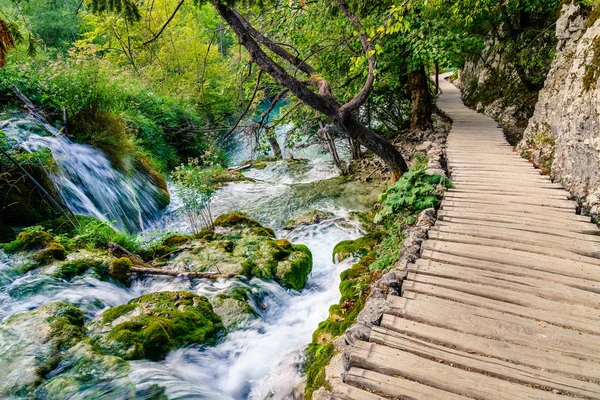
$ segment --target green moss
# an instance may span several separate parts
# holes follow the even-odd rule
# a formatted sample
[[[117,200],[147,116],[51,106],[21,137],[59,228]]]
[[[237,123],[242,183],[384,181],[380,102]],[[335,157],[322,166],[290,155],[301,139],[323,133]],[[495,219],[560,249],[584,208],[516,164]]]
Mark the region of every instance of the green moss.
[[[27,229],[21,232],[14,241],[6,245],[4,249],[6,253],[14,253],[20,251],[28,251],[39,250],[47,246],[54,241],[54,238],[40,227],[36,226]]]
[[[306,380],[307,380],[303,398],[307,400],[311,400],[313,392],[321,387],[327,387],[328,385],[325,375],[325,369],[328,364],[335,353],[332,342],[325,345],[311,343],[308,347],[306,352],[307,358],[305,365]]]
[[[270,238],[275,238],[275,235],[273,230],[269,228],[261,227],[254,227],[249,229],[250,233],[251,233],[257,236],[269,237]]]
[[[598,79],[600,79],[600,35],[593,40],[590,48],[586,53],[586,58],[590,50],[591,51],[594,52],[590,61],[586,63],[585,68],[585,72],[583,78],[583,87],[586,92],[596,88],[597,86]]]
[[[214,226],[229,227],[239,227],[258,228],[262,228],[266,230],[270,233],[272,237],[275,237],[274,230],[265,227],[257,221],[248,217],[245,214],[237,212],[231,212],[226,214],[220,215],[214,222]]]
[[[56,259],[57,260],[64,260],[66,257],[66,252],[64,246],[57,242],[52,242],[46,247],[38,251],[35,258],[42,264],[46,264],[51,262]]]
[[[267,167],[267,163],[265,162],[255,162],[252,166],[252,168],[259,170],[263,170],[264,169]]]
[[[109,269],[108,271],[110,276],[114,279],[119,281],[124,282],[128,281],[128,275],[130,272],[132,265],[132,263],[130,259],[126,257],[121,257],[121,258],[113,260],[110,263]]]
[[[137,308],[137,304],[130,303],[124,304],[119,306],[113,307],[105,311],[102,315],[102,321],[105,323],[110,323],[115,320],[121,316],[126,314]]]
[[[338,261],[341,261],[349,257],[356,256],[364,256],[370,251],[374,249],[386,232],[378,231],[376,232],[370,233],[356,240],[348,240],[340,242],[334,247],[333,254],[334,261],[337,254]]]
[[[103,261],[91,258],[84,258],[86,259],[81,259],[69,261],[61,264],[58,268],[53,274],[53,276],[68,280],[81,275],[91,269],[101,275],[104,265]]]
[[[136,359],[145,358],[153,360],[162,360],[171,349],[193,344],[214,344],[219,333],[223,331],[223,325],[219,316],[214,313],[211,305],[205,297],[182,291],[153,293],[131,300],[126,307],[120,306],[116,310],[110,309],[104,313],[102,319],[104,323],[113,321],[119,317],[125,317],[125,321],[120,323],[112,328],[105,337],[100,337],[99,344],[105,353],[117,355],[126,359]]]
[[[165,239],[162,244],[165,246],[173,247],[174,246],[179,246],[187,242],[191,239],[189,236],[183,235],[174,235]]]
[[[297,244],[292,246],[293,252],[289,257],[289,260],[279,263],[277,267],[276,279],[284,286],[299,291],[304,287],[312,269],[313,260],[311,251],[304,245]]]
[[[64,246],[57,242],[54,237],[44,230],[39,226],[27,228],[20,233],[15,240],[4,246],[4,251],[9,254],[24,251],[28,252],[37,251],[32,258],[39,264],[46,264],[55,260],[64,260],[66,256],[66,252]]]

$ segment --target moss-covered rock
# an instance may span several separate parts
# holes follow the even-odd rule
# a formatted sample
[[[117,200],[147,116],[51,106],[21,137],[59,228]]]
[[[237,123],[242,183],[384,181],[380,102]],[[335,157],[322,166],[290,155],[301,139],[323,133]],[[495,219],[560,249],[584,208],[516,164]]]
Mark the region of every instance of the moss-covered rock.
[[[275,237],[274,231],[271,228],[265,227],[257,221],[248,217],[244,214],[239,212],[232,212],[225,214],[221,215],[214,221],[214,225],[219,227],[252,228],[260,228],[265,230],[270,233],[272,237]]]
[[[15,240],[4,246],[4,251],[9,254],[19,252],[34,252],[33,257],[39,264],[46,264],[54,260],[64,260],[66,256],[65,248],[51,235],[38,226],[22,230]]]
[[[52,274],[52,275],[66,280],[70,280],[87,272],[92,269],[98,276],[104,276],[107,271],[107,264],[103,259],[84,256],[85,257],[65,261],[59,264]]]
[[[189,236],[185,235],[172,235],[163,240],[162,245],[165,246],[171,247],[175,246],[179,246],[187,242],[191,239]]]
[[[340,242],[333,248],[333,257],[335,263],[336,255],[339,262],[349,257],[361,257],[372,251],[386,233],[381,231],[370,233],[362,237],[355,240],[348,240]]]
[[[284,229],[289,230],[295,229],[300,226],[304,226],[309,225],[320,223],[322,221],[335,217],[334,213],[318,210],[315,209],[297,216],[292,219],[288,220],[284,225]]]
[[[283,286],[300,291],[305,285],[312,270],[312,254],[308,248],[304,245],[297,244],[292,246],[291,250],[292,252],[287,259],[279,263],[275,277]]]
[[[130,259],[126,257],[122,257],[111,261],[108,271],[109,275],[114,279],[119,281],[124,282],[128,280],[128,275],[131,271],[132,263]]]
[[[4,373],[0,381],[0,398],[13,396],[31,397],[33,392],[47,374],[56,368],[59,363],[63,360],[65,352],[85,339],[83,313],[77,308],[66,303],[58,302],[46,304],[31,311],[13,316],[0,325],[0,342],[4,348],[11,351],[0,351],[0,364]]]
[[[220,334],[224,331],[221,319],[213,310],[211,305],[205,297],[182,291],[173,291],[148,294],[134,299],[126,304],[109,309],[100,317],[96,318],[88,327],[91,337],[95,338],[98,345],[104,354],[116,355],[125,359],[143,359],[158,360],[163,359],[170,350],[193,344],[214,344]]]

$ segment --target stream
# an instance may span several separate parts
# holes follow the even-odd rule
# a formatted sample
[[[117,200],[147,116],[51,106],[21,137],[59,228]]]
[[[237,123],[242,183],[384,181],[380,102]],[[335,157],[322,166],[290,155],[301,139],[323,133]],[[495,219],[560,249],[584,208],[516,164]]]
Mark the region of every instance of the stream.
[[[371,205],[378,190],[363,183],[341,181],[333,164],[319,146],[309,146],[293,156],[311,158],[305,162],[276,161],[261,170],[251,169],[243,173],[255,181],[230,183],[218,191],[211,204],[213,215],[235,210],[244,212],[276,231],[277,236],[308,246],[313,253],[313,269],[306,286],[300,293],[285,289],[271,281],[236,279],[213,281],[166,277],[147,277],[135,280],[130,288],[88,277],[66,281],[34,270],[20,276],[9,273],[18,267],[19,259],[0,252],[0,318],[4,319],[52,301],[64,301],[80,307],[88,320],[100,315],[106,308],[122,304],[143,294],[168,290],[184,290],[211,298],[235,285],[248,285],[262,294],[264,308],[252,305],[261,317],[245,323],[214,347],[190,347],[170,352],[164,362],[130,361],[129,377],[140,394],[154,386],[163,388],[168,399],[210,398],[215,399],[289,399],[301,394],[303,352],[318,324],[327,317],[329,306],[339,300],[339,273],[350,266],[350,262],[332,263],[332,249],[339,241],[358,238],[362,233],[361,224],[351,217],[351,212],[364,210]],[[44,146],[51,150],[57,166],[51,178],[61,198],[74,212],[116,222],[117,227],[138,228],[144,240],[151,240],[160,232],[189,232],[189,227],[179,211],[181,203],[171,191],[171,204],[160,212],[145,193],[153,188],[139,176],[127,176],[113,169],[102,152],[90,146],[73,143],[66,138],[47,135],[31,128],[32,122],[23,115],[1,123],[6,135],[28,151]],[[336,218],[288,231],[282,229],[287,219],[313,209],[333,212]],[[104,390],[107,398],[120,398],[120,387],[109,383]],[[233,149],[233,160],[238,162],[248,157],[243,149]]]

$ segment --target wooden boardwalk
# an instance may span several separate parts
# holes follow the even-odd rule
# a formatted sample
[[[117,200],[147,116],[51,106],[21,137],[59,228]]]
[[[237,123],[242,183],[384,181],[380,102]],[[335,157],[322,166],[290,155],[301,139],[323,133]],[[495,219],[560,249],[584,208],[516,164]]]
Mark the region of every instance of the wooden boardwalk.
[[[342,385],[333,388],[336,397],[347,399],[376,399],[389,398],[439,400],[454,399],[531,399],[600,398],[600,230],[586,218],[575,214],[576,205],[567,192],[514,153],[494,121],[465,107],[456,88],[443,80],[443,94],[437,104],[455,120],[448,141],[448,162],[454,187],[445,194],[437,222],[422,247],[422,258],[410,266],[401,297],[389,296],[388,309],[379,326],[374,327],[369,342],[357,341],[352,348],[349,370]]]

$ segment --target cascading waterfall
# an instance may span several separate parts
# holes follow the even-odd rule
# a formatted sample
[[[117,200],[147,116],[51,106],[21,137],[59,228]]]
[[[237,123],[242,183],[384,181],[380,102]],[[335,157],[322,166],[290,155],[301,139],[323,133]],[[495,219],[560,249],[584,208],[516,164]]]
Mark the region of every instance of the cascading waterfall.
[[[43,125],[28,116],[23,115],[0,122],[0,127],[7,137],[16,141],[19,147],[29,152],[42,148],[50,149],[56,166],[49,172],[49,176],[64,204],[75,214],[91,216],[107,222],[114,222],[115,228],[132,232],[138,232],[160,216],[159,191],[148,177],[136,170],[129,176],[115,169],[104,153],[93,146],[75,143],[49,126]]]
[[[13,273],[19,269],[19,260],[0,251],[0,320],[53,301],[65,301],[81,308],[88,321],[102,314],[105,309],[119,305],[143,294],[171,290],[183,290],[213,298],[236,285],[249,285],[261,295],[261,306],[252,306],[261,317],[245,323],[214,347],[190,347],[173,351],[161,362],[142,360],[129,362],[128,378],[135,386],[137,396],[142,399],[156,387],[162,388],[169,399],[197,398],[216,399],[289,399],[298,397],[298,385],[302,380],[303,352],[319,322],[327,317],[329,306],[339,300],[339,273],[350,266],[350,260],[335,265],[331,259],[332,249],[339,241],[358,238],[362,232],[359,222],[349,218],[349,211],[363,209],[371,202],[364,199],[374,190],[362,184],[346,184],[342,189],[338,180],[330,180],[339,173],[325,155],[313,147],[312,162],[284,161],[271,162],[264,170],[248,170],[243,173],[256,181],[232,183],[218,190],[214,197],[212,207],[215,214],[236,210],[241,211],[276,229],[277,236],[309,246],[313,255],[313,269],[306,286],[300,293],[284,289],[278,284],[254,278],[249,281],[243,278],[216,281],[154,276],[136,279],[130,288],[88,276],[66,280],[34,270],[22,275]],[[179,213],[181,202],[174,196],[170,206],[163,212],[159,212],[146,178],[142,175],[127,176],[112,168],[109,160],[98,150],[90,146],[73,143],[66,138],[37,134],[35,121],[21,117],[9,120],[2,125],[4,132],[28,152],[44,146],[51,150],[57,166],[51,177],[62,199],[74,212],[117,222],[117,226],[132,230],[142,229],[146,232],[187,232],[189,227]],[[315,225],[301,226],[290,232],[282,231],[283,222],[299,214],[316,208],[333,212],[337,217]],[[128,388],[109,378],[103,384],[103,392],[112,398],[129,397]],[[85,398],[87,389],[81,386],[78,398]]]

